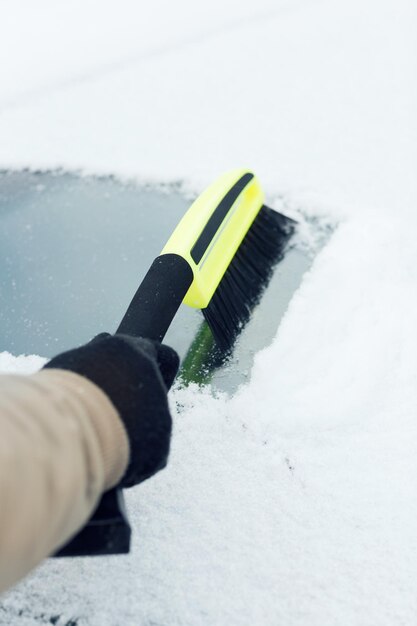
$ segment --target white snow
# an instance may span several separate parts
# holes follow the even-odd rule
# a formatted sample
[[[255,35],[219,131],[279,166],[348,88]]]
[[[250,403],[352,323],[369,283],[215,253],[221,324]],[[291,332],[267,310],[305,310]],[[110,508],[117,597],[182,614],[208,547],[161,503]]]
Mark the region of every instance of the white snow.
[[[7,352],[2,352],[0,355],[0,372],[6,372],[10,374],[32,374],[41,368],[48,359],[35,355],[23,355],[15,356]]]
[[[0,50],[9,63],[0,66],[0,166],[5,167],[64,167],[149,180],[183,180],[199,189],[224,169],[246,164],[258,173],[270,197],[284,195],[305,214],[338,220],[339,226],[294,297],[273,344],[257,356],[250,383],[233,398],[211,396],[196,389],[174,391],[171,401],[184,407],[176,415],[170,468],[129,494],[129,507],[136,534],[131,556],[92,560],[50,561],[1,601],[0,624],[33,625],[60,614],[59,626],[78,616],[78,625],[157,624],[188,625],[385,626],[414,624],[417,613],[417,328],[416,175],[417,149],[416,6],[412,0],[322,0],[256,3],[213,0],[204,6],[184,0],[171,5],[160,0],[146,6],[131,2],[74,2],[66,9],[51,1],[16,3],[4,1]],[[0,369],[36,368],[37,364],[1,355]],[[23,28],[18,39],[13,23]]]

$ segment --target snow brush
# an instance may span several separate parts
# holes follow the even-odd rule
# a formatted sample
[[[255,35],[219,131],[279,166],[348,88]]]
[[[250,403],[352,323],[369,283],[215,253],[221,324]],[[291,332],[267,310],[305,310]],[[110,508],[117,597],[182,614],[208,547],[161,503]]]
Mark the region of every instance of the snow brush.
[[[295,227],[294,221],[264,205],[264,195],[256,176],[250,171],[239,169],[223,174],[196,199],[177,226],[159,256],[155,259],[133,298],[116,332],[162,341],[181,303],[201,309],[217,345],[224,354],[229,353],[238,334],[250,317],[251,312],[271,276],[274,266],[284,255],[286,244]],[[129,553],[131,529],[126,514],[122,491],[117,488],[104,494],[90,521],[56,556],[86,556]]]

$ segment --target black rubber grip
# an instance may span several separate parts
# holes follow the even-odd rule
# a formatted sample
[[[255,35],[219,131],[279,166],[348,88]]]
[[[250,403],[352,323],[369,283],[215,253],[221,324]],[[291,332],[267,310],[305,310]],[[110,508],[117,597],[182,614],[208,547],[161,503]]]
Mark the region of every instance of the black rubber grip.
[[[125,315],[116,332],[122,334],[145,337],[152,340],[162,341],[181,303],[193,281],[193,272],[188,262],[181,256],[174,254],[164,254],[155,259],[133,298]]]

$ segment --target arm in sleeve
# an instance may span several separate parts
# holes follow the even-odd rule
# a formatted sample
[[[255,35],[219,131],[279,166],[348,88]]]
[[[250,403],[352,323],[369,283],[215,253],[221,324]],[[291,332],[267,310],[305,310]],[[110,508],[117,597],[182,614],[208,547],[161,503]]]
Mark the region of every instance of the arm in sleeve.
[[[78,531],[90,517],[102,493],[118,483],[126,470],[129,454],[129,443],[125,429],[114,406],[101,389],[83,377],[68,371],[49,369],[28,377],[11,375],[0,375],[0,593],[16,582],[48,556],[53,553]]]

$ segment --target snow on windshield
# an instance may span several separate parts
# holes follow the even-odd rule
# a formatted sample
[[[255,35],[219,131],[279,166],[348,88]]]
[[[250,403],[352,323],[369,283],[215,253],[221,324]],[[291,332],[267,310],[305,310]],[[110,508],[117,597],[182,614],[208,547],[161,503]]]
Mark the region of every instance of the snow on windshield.
[[[26,6],[31,27],[21,39],[10,34],[21,22],[16,5],[8,0],[2,6],[10,26],[0,44],[6,63],[0,69],[0,167],[64,168],[96,173],[112,173],[144,182],[183,181],[197,192],[222,171],[245,163],[257,172],[270,198],[288,197],[301,214],[338,222],[338,228],[318,257],[295,295],[272,345],[256,356],[251,382],[233,397],[213,396],[197,388],[175,389],[170,399],[176,416],[171,461],[167,470],[127,495],[134,532],[134,549],[128,557],[47,562],[1,601],[0,624],[28,625],[47,623],[101,626],[121,624],[244,625],[386,625],[415,623],[417,589],[416,479],[417,471],[417,353],[416,164],[417,142],[415,50],[416,9],[412,0],[277,2],[262,0],[256,3],[213,0],[201,15],[189,0],[178,1],[174,12],[160,2],[138,7],[135,2],[103,3],[75,3],[70,18],[49,0]],[[42,362],[2,354],[1,370],[36,369]]]

